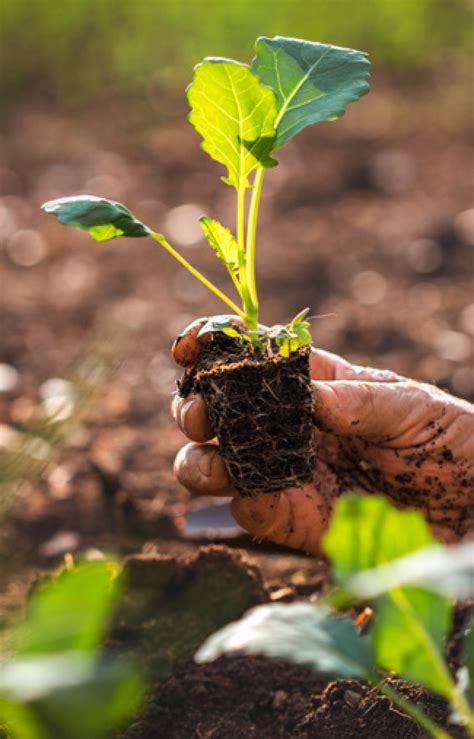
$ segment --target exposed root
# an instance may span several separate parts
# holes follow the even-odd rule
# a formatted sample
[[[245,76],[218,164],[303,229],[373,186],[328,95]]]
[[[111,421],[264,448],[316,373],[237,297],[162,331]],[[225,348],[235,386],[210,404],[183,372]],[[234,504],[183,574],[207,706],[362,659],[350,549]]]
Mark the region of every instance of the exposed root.
[[[312,480],[315,455],[312,418],[313,404],[309,368],[309,353],[303,348],[289,358],[278,356],[246,356],[239,358],[233,355],[213,357],[214,363],[210,367],[209,354],[204,356],[194,378],[195,389],[203,395],[212,425],[218,438],[222,455],[226,463],[234,486],[243,496],[259,492],[272,492],[308,483]]]

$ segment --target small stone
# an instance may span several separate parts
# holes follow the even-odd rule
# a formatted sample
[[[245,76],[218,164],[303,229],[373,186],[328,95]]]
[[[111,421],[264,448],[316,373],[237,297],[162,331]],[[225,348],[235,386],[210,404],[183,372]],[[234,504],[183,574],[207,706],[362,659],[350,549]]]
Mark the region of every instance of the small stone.
[[[46,557],[55,557],[75,550],[79,547],[80,539],[79,535],[75,532],[67,531],[60,531],[47,541],[42,544],[39,549],[40,555]]]
[[[272,705],[275,710],[279,710],[286,702],[288,699],[288,695],[285,691],[280,689],[276,691],[274,696]]]
[[[18,386],[19,382],[19,374],[17,370],[12,366],[5,363],[0,363],[0,392],[8,393],[14,390]]]
[[[347,689],[344,693],[344,700],[346,704],[352,708],[356,708],[360,703],[362,696],[358,693],[352,690]]]

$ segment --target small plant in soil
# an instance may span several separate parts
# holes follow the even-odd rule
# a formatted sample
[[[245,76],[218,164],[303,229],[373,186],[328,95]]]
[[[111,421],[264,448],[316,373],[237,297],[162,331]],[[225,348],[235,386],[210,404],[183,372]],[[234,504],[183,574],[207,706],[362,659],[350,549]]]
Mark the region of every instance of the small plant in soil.
[[[22,621],[3,634],[3,646],[8,650],[0,662],[0,736],[6,739],[102,739],[127,724],[138,710],[143,700],[145,684],[137,664],[111,653],[104,653],[103,642],[122,590],[123,581],[119,565],[113,561],[73,562],[71,555],[67,555],[65,567],[36,583]]]
[[[310,666],[333,677],[363,680],[374,686],[400,710],[416,721],[427,734],[438,739],[449,739],[449,734],[425,714],[422,703],[414,704],[397,692],[385,678],[390,671],[445,698],[451,710],[450,723],[463,726],[469,736],[474,736],[474,613],[464,628],[464,653],[461,662],[448,664],[445,655],[453,623],[455,601],[468,601],[474,597],[474,541],[448,547],[436,542],[420,512],[396,510],[384,497],[349,495],[343,497],[337,502],[323,546],[331,561],[335,588],[316,603],[271,604],[254,608],[239,621],[228,625],[207,639],[196,655],[198,662],[211,661],[223,654],[260,654]],[[333,611],[352,609],[352,615],[343,617]]]
[[[55,214],[61,223],[87,230],[97,242],[121,236],[152,238],[228,306],[232,314],[213,318],[200,327],[198,336],[206,345],[199,358],[188,361],[180,388],[182,394],[198,389],[203,395],[234,485],[243,494],[278,490],[311,481],[315,453],[312,430],[312,401],[309,370],[309,347],[311,340],[306,308],[287,324],[264,330],[259,326],[259,307],[255,269],[256,238],[260,199],[266,170],[279,164],[274,156],[278,149],[309,125],[339,118],[349,103],[368,93],[369,62],[363,52],[298,39],[262,37],[256,40],[256,54],[250,65],[223,58],[207,58],[195,68],[193,80],[186,91],[191,110],[189,120],[203,139],[201,148],[227,169],[223,182],[236,192],[236,234],[218,221],[202,215],[200,222],[204,235],[217,256],[224,264],[239,299],[237,303],[185,259],[164,237],[139,221],[125,206],[113,201],[86,195],[55,200],[42,205],[46,212]]]

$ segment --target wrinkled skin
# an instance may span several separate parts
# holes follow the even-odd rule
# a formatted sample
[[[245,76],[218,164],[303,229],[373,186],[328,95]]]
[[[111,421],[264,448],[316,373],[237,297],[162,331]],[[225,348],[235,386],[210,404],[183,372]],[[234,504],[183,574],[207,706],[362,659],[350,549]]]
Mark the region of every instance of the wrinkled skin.
[[[269,494],[241,497],[232,488],[226,468],[217,447],[202,398],[198,394],[175,399],[172,410],[178,425],[191,441],[179,451],[175,463],[175,472],[180,482],[194,495],[232,496],[232,512],[238,523],[252,535],[313,554],[319,554],[321,538],[328,525],[333,502],[345,490],[386,494],[400,507],[418,508],[423,512],[436,535],[447,542],[455,541],[472,532],[474,525],[474,406],[430,385],[403,378],[388,371],[356,366],[337,356],[320,350],[313,350],[311,357],[311,375],[313,379],[315,433],[318,451],[313,484]],[[197,339],[196,335],[203,324],[201,320],[190,325],[176,341],[173,351],[175,359],[181,366],[190,366],[196,362],[204,339]]]

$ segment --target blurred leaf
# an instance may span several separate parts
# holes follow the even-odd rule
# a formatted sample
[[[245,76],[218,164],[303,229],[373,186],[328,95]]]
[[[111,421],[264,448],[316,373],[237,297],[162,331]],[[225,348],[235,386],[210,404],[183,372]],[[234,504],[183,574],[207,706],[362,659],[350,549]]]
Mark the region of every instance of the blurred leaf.
[[[407,680],[417,681],[445,696],[452,694],[452,683],[443,658],[444,641],[451,624],[453,605],[449,599],[421,588],[393,586],[392,581],[388,592],[378,597],[375,606],[376,611],[371,632],[377,664],[384,669],[398,673]],[[386,498],[350,494],[337,501],[329,530],[323,541],[323,547],[331,558],[335,580],[345,589],[349,588],[355,593],[354,579],[366,576],[378,577],[377,571],[373,569],[428,546],[436,552],[438,548],[425,520],[420,512],[397,510]]]
[[[474,706],[474,614],[471,612],[464,650],[466,667],[468,671],[469,681],[470,700],[472,705]]]
[[[100,242],[121,236],[136,237],[143,237],[150,234],[150,230],[133,216],[131,212],[123,205],[114,201],[87,195],[62,198],[47,202],[41,206],[45,212],[54,214],[62,224],[79,228],[88,232],[95,240]]]
[[[388,562],[427,546],[436,546],[436,542],[421,512],[407,510],[401,511],[397,509],[384,497],[346,494],[336,502],[329,529],[323,539],[323,548],[332,561],[333,575],[338,584],[345,586],[349,578],[359,572]]]
[[[70,571],[66,570],[39,584],[31,597],[24,622],[18,626],[13,635],[18,655],[29,655],[39,653],[54,653],[73,650],[93,650],[98,646],[103,637],[119,593],[119,581],[116,564],[98,561],[81,563]]]
[[[23,658],[5,663],[0,667],[0,717],[11,726],[12,736],[21,739],[103,739],[112,730],[131,718],[139,707],[142,695],[142,683],[140,675],[130,666],[116,660],[108,662],[99,662],[94,654],[79,652],[69,652],[55,655],[39,655],[33,658]]]
[[[377,599],[376,614],[371,633],[377,664],[386,670],[395,672],[410,681],[420,683],[431,690],[450,698],[453,686],[443,655],[446,637],[452,624],[453,603],[448,599],[420,588],[407,587],[393,590]]]
[[[5,697],[2,693],[0,688],[0,738],[5,739],[51,739],[45,733],[32,711],[29,707],[15,701],[10,697]]]
[[[276,114],[276,102],[274,93],[262,84],[248,66],[229,60],[208,58],[196,67],[193,80],[187,89],[187,97],[192,110],[189,120],[204,140],[201,146],[212,158],[226,166],[228,170],[228,177],[223,180],[237,189],[249,187],[248,176],[259,164],[265,167],[275,166],[277,162],[269,156],[273,147],[275,135],[274,123]]]
[[[209,219],[206,215],[200,218],[200,224],[207,240],[218,256],[224,262],[231,272],[236,273],[238,270],[238,255],[239,251],[237,242],[230,230],[217,221]]]
[[[239,621],[229,624],[207,639],[194,657],[199,662],[211,661],[224,654],[259,654],[300,664],[305,664],[336,677],[348,677],[369,678],[375,671],[368,639],[359,636],[351,619],[334,617],[328,610],[305,603],[266,605],[252,609]]]
[[[276,120],[277,136],[273,149],[275,150],[306,127],[315,123],[333,119],[342,116],[348,103],[357,100],[369,91],[368,81],[370,70],[370,64],[365,53],[345,48],[302,40],[277,36],[272,39],[260,36],[256,43],[256,56],[252,63],[252,68],[263,83],[273,89],[277,97],[277,116]]]
[[[370,600],[394,588],[409,585],[417,585],[425,589],[456,600],[465,600],[474,597],[474,542],[470,541],[447,547],[433,546],[424,548],[406,556],[372,569],[366,570],[353,576],[345,587],[351,594],[363,600]]]

